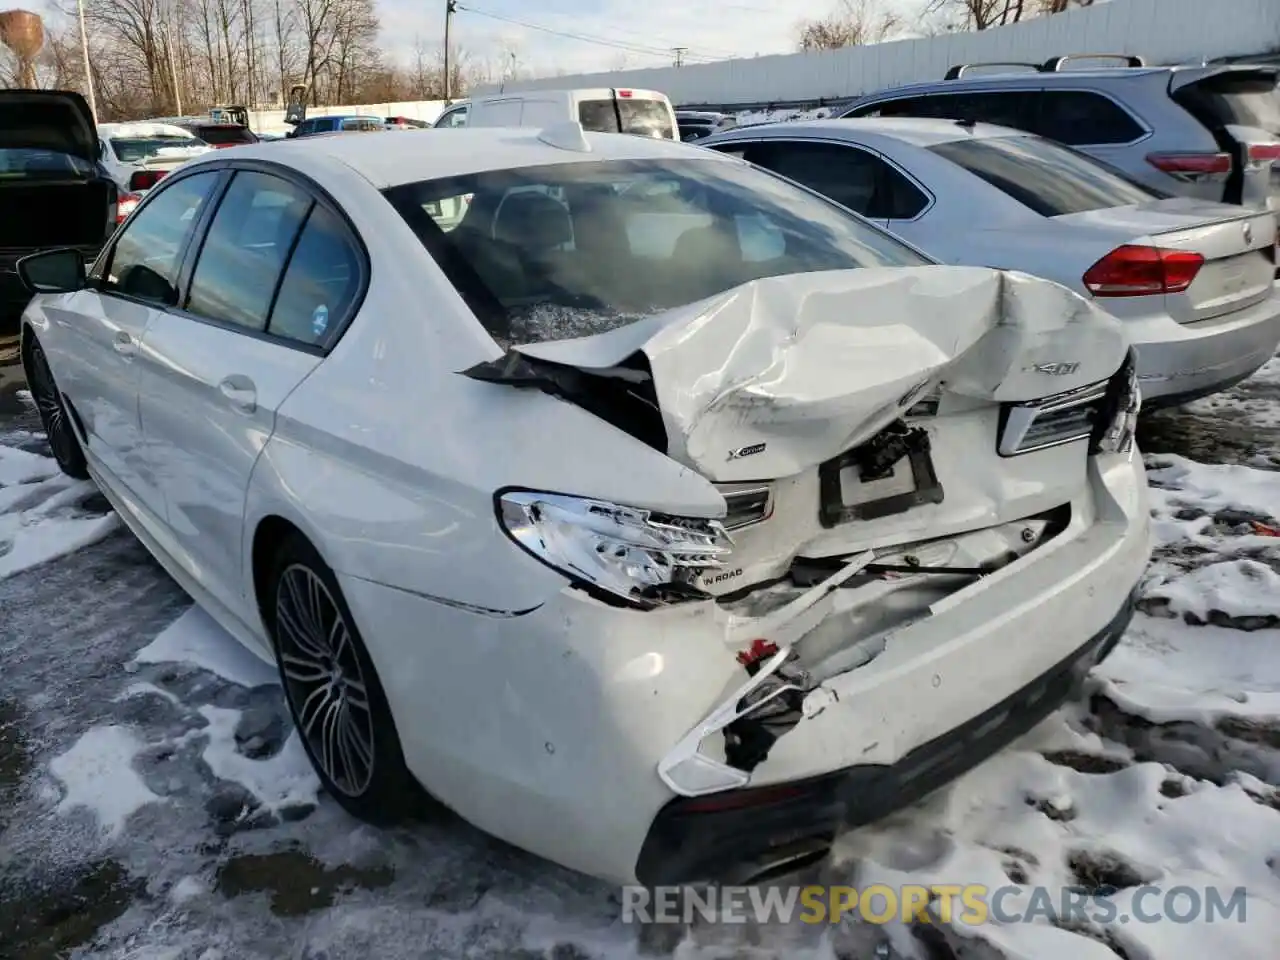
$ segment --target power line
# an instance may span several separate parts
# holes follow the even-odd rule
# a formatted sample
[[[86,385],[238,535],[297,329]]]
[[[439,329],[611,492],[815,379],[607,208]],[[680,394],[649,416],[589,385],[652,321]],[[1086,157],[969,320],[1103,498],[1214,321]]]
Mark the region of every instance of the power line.
[[[568,32],[480,10],[459,4],[457,9],[488,18],[508,23],[532,30],[596,45],[651,56],[667,58],[671,55],[671,48],[652,47],[586,34]],[[692,59],[710,61],[716,58],[697,55],[690,55]]]

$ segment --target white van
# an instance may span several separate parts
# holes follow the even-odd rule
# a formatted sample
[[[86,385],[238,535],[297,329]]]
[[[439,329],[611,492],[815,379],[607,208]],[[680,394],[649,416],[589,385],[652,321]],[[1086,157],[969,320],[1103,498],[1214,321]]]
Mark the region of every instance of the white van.
[[[674,110],[668,98],[660,92],[631,89],[598,88],[594,89],[541,90],[483,95],[452,105],[433,123],[436,128],[463,127],[546,127],[571,120],[579,121],[586,131],[619,132],[676,140],[679,136]]]

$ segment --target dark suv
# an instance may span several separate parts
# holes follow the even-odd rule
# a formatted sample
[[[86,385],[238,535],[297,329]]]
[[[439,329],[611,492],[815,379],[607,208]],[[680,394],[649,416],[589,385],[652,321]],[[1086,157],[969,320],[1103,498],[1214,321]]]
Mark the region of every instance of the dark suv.
[[[99,162],[97,129],[90,108],[80,94],[66,91],[26,90],[0,90],[0,331],[15,325],[30,296],[18,278],[15,263],[24,256],[47,248],[73,247],[81,251],[86,261],[92,260],[115,229],[118,186]]]
[[[1280,206],[1280,66],[1242,64],[1151,67],[1137,57],[1120,56],[1124,67],[1107,69],[1063,69],[1070,60],[1118,59],[1111,54],[1053,58],[1043,64],[969,64],[951,68],[944,79],[885,90],[856,100],[841,117],[930,117],[992,123],[1026,130],[1059,141],[1118,168],[1140,182],[1163,192],[1239,204]],[[972,76],[982,66],[1016,70]]]

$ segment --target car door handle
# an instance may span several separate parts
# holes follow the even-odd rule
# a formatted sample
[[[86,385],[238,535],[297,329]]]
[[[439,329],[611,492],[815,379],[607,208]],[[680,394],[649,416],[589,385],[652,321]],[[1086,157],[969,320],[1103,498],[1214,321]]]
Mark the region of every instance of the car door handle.
[[[119,354],[125,357],[131,357],[137,354],[138,347],[137,342],[129,333],[122,331],[117,331],[112,342],[113,349]]]
[[[234,375],[223,379],[219,385],[220,393],[235,407],[245,412],[253,413],[256,409],[256,388],[252,381],[242,375]]]

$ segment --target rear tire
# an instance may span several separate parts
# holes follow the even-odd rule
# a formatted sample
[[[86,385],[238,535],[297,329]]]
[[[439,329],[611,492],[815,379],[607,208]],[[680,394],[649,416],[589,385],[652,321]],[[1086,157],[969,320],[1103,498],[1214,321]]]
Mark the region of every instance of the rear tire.
[[[263,603],[275,649],[282,684],[293,721],[312,764],[326,791],[352,816],[375,825],[389,826],[419,814],[430,801],[406,766],[392,714],[372,662],[333,573],[312,545],[299,534],[291,534],[280,544],[268,580],[270,585]]]
[[[53,457],[64,474],[82,480],[90,478],[85,457],[70,414],[58,389],[44,352],[36,337],[32,334],[23,347],[23,364],[28,384],[45,430]]]

